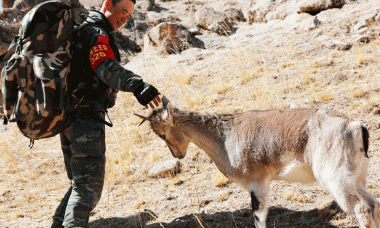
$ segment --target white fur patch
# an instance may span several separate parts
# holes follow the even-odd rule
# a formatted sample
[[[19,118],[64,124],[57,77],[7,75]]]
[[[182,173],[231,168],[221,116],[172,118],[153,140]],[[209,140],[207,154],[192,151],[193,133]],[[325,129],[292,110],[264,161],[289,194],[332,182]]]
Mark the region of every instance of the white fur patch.
[[[283,180],[289,182],[298,182],[304,184],[309,184],[315,182],[316,180],[311,169],[305,165],[302,164],[298,162],[293,162],[283,168],[280,173],[279,173],[275,179],[279,180]]]

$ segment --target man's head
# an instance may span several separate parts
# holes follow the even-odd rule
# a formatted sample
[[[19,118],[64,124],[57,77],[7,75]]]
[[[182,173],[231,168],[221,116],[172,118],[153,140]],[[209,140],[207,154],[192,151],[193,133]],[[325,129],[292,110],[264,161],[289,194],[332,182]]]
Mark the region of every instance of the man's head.
[[[134,5],[136,1],[134,0],[104,0],[102,4],[101,12],[103,13],[108,20],[112,27],[114,31],[117,31],[121,26],[125,24],[130,17],[134,10]]]

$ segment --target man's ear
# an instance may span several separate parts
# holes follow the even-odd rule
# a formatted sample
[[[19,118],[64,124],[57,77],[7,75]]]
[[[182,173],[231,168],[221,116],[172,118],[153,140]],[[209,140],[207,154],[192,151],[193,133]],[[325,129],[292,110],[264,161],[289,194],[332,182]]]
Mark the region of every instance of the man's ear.
[[[106,0],[105,3],[104,7],[105,11],[109,11],[109,7],[111,3],[112,5],[112,1],[110,0]]]

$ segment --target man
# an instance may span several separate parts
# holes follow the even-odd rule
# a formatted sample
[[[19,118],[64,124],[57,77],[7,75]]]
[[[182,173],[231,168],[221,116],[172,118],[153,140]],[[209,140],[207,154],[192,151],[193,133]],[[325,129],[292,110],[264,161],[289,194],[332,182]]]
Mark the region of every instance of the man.
[[[70,188],[62,200],[53,217],[54,221],[52,227],[88,227],[89,215],[100,199],[104,182],[105,162],[105,124],[110,125],[105,119],[106,110],[115,104],[117,90],[133,92],[139,102],[147,108],[157,106],[160,102],[159,93],[155,87],[146,83],[137,75],[119,65],[120,57],[117,48],[114,43],[113,32],[119,29],[130,17],[134,9],[135,0],[105,0],[100,11],[90,11],[85,25],[73,39],[75,44],[73,48],[73,59],[71,69],[72,77],[71,87],[78,88],[72,92],[81,101],[70,124],[61,134],[61,142],[67,174],[72,183]]]

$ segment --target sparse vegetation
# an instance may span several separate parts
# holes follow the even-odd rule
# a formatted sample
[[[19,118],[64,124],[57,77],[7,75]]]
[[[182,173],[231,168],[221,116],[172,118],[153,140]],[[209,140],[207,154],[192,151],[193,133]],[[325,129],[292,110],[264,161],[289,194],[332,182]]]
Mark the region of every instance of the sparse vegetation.
[[[352,34],[343,29],[347,23],[343,20],[324,23],[313,31],[292,30],[288,32],[278,29],[262,38],[255,30],[242,23],[238,34],[230,34],[219,44],[209,43],[205,51],[198,54],[206,56],[198,60],[193,56],[180,56],[188,61],[180,62],[172,55],[159,56],[143,55],[131,57],[127,68],[139,74],[147,81],[157,86],[164,95],[168,96],[175,106],[206,112],[228,113],[257,109],[286,108],[291,102],[303,107],[328,108],[346,113],[350,117],[361,120],[370,127],[370,160],[368,186],[370,192],[380,198],[379,170],[380,164],[379,142],[380,136],[378,121],[380,111],[379,82],[380,38],[374,38],[367,44],[355,46],[348,50],[330,49],[324,46],[324,41],[319,40],[323,35],[328,39],[349,38]],[[106,181],[101,200],[90,218],[91,227],[103,227],[113,222],[138,227],[166,227],[166,223],[175,223],[176,219],[184,222],[177,227],[188,225],[210,227],[228,217],[228,227],[240,227],[239,223],[251,224],[249,195],[240,187],[219,173],[216,167],[200,149],[190,144],[187,157],[182,160],[182,173],[176,176],[161,178],[148,178],[147,172],[156,162],[173,158],[164,142],[152,134],[148,122],[138,127],[141,121],[133,113],[148,113],[138,103],[132,94],[119,92],[116,106],[108,111],[115,127],[106,129],[107,151]],[[59,137],[36,141],[32,150],[27,148],[29,141],[19,133],[14,123],[4,126],[0,125],[0,215],[1,227],[19,227],[31,225],[37,227],[49,227],[55,209],[69,187],[70,182],[67,178],[60,146]],[[354,220],[340,210],[321,215],[319,211],[327,207],[323,202],[333,200],[317,185],[306,186],[276,181],[271,184],[269,220],[270,227],[321,227],[325,226],[346,227],[358,226]],[[206,1],[159,1],[162,8],[166,4],[193,4],[200,2],[207,7]],[[143,215],[146,208],[152,211],[155,217],[149,215],[147,220]],[[238,6],[238,1],[226,0],[227,5]],[[89,5],[100,5],[99,1],[83,1]],[[379,21],[371,25],[378,33]],[[297,225],[293,226],[293,219],[297,215]],[[309,217],[316,220],[309,224]],[[303,45],[307,40],[310,45]]]

